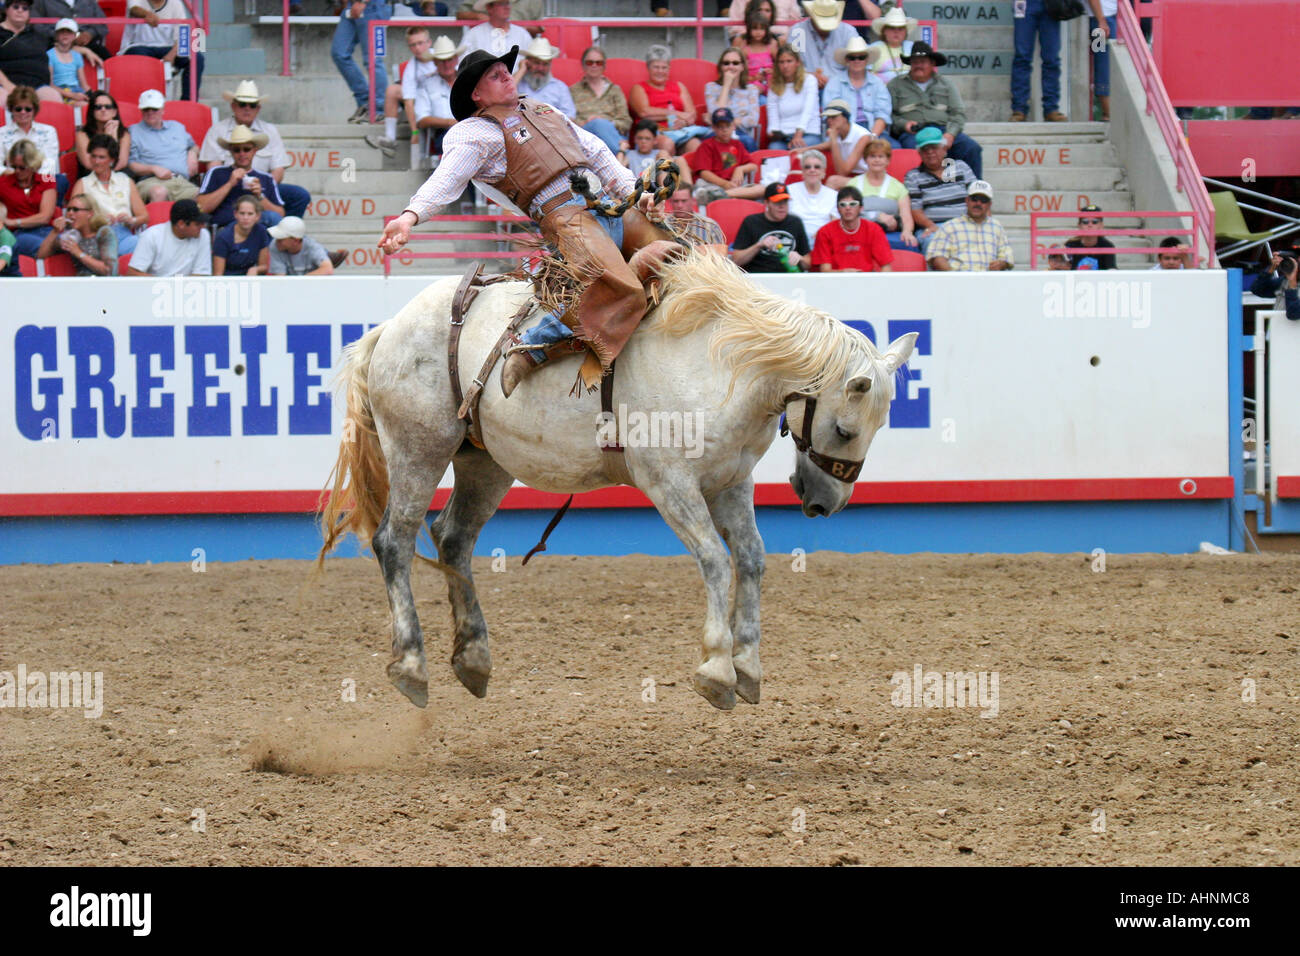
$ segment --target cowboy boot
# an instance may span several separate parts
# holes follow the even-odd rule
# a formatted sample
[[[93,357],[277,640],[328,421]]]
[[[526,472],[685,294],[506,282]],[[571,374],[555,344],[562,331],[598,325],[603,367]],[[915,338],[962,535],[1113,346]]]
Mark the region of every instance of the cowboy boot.
[[[531,349],[520,349],[507,356],[502,367],[501,378],[501,384],[504,395],[508,398],[527,374],[535,368],[544,363],[545,359],[538,361],[531,356]]]

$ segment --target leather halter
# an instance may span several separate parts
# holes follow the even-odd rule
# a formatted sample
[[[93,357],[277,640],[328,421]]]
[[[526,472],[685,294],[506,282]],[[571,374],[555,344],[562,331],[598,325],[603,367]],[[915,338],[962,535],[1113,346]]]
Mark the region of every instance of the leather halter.
[[[807,455],[809,461],[831,477],[851,485],[857,480],[865,459],[851,460],[830,457],[817,452],[812,446],[812,421],[815,413],[817,400],[814,396],[801,393],[791,393],[785,397],[783,404],[787,406],[790,402],[801,399],[806,403],[803,414],[801,434],[791,436],[798,451]],[[791,434],[787,419],[783,414],[780,429],[781,437]]]

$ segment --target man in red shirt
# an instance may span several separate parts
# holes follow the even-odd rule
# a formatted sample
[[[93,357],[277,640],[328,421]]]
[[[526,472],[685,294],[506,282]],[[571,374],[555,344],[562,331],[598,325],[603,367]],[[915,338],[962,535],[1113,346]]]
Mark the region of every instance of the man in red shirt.
[[[757,180],[758,166],[740,141],[734,135],[735,125],[733,112],[725,107],[714,110],[711,119],[714,136],[703,141],[697,149],[684,157],[696,180],[695,197],[698,202],[704,203],[723,198],[759,199],[763,196],[764,186],[760,183],[745,185],[745,177],[752,172]]]
[[[837,205],[840,218],[828,223],[817,231],[811,260],[814,268],[823,272],[892,272],[893,255],[883,230],[875,222],[861,219],[862,195],[855,187],[845,186],[837,192]]]

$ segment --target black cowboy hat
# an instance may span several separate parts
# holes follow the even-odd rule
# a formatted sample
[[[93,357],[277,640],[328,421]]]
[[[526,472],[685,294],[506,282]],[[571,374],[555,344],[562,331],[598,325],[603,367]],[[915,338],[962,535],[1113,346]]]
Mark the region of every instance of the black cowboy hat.
[[[472,94],[482,76],[495,64],[503,63],[512,74],[520,48],[515,44],[507,54],[495,58],[486,50],[475,50],[460,61],[450,95],[450,104],[453,115],[457,120],[463,120],[474,114],[478,108],[472,100]]]
[[[899,58],[905,63],[910,63],[912,58],[920,56],[930,58],[933,62],[935,66],[942,66],[946,65],[948,61],[945,55],[937,52],[927,43],[923,41],[918,41],[913,44],[910,54],[903,55]]]

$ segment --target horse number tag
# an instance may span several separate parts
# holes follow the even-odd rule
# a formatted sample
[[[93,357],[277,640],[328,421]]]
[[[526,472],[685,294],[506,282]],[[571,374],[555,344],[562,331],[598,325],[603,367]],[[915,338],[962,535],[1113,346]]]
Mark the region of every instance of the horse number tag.
[[[515,131],[511,134],[514,140],[518,143],[523,144],[531,139],[531,132],[526,126]]]

